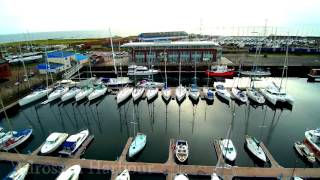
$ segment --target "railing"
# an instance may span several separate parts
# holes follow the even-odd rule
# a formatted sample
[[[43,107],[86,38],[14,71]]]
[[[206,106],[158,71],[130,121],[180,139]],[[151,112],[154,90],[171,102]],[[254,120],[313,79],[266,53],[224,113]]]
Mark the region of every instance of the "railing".
[[[78,64],[74,66],[67,70],[67,73],[66,71],[63,75],[62,73],[62,78],[64,79],[68,79],[72,77],[72,75],[78,72],[78,70],[80,70],[83,66],[82,64]]]

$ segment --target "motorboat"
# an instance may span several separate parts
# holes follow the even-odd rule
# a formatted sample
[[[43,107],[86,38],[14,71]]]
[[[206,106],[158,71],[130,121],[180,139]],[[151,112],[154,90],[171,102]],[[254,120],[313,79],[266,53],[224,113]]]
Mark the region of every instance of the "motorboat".
[[[211,66],[211,69],[206,70],[205,72],[207,76],[212,77],[233,77],[235,73],[234,68],[230,69],[225,65],[218,65],[214,66]]]
[[[164,85],[164,83],[151,81],[146,80],[142,80],[137,83],[137,87],[152,88],[156,88],[154,87],[158,88],[162,88]]]
[[[93,87],[85,86],[83,87],[82,87],[80,92],[76,94],[75,98],[77,102],[89,96],[94,90],[94,89]]]
[[[68,79],[64,79],[57,82],[57,84],[61,86],[65,86],[72,87],[76,86],[80,83],[78,82],[76,82],[72,80]]]
[[[185,97],[187,92],[186,88],[180,84],[176,89],[175,94],[176,92],[176,98],[179,103],[181,103]]]
[[[45,97],[46,96],[48,96],[50,92],[51,93],[53,89],[51,88],[47,88],[43,89],[37,89],[35,90],[30,94],[19,100],[19,104],[20,106],[24,106],[25,105],[33,102]]]
[[[200,91],[197,85],[196,84],[192,84],[190,88],[189,95],[190,96],[192,100],[197,101],[198,100],[200,95]]]
[[[290,104],[291,105],[293,105],[294,101],[294,99],[284,91],[280,88],[279,88],[274,84],[275,85],[270,85],[264,89],[261,89],[261,92],[266,99],[274,105],[276,105],[277,102],[286,102]]]
[[[260,77],[265,76],[263,77],[268,76],[272,75],[271,74],[271,72],[267,70],[268,71],[261,69],[254,69],[250,71],[241,71],[240,74],[244,76],[248,76],[252,77],[253,76]]]
[[[15,131],[14,130],[12,137],[7,140],[1,150],[8,151],[18,146],[27,140],[31,135],[33,131],[32,129],[23,129],[25,130]]]
[[[148,68],[144,66],[131,65],[128,67],[128,71],[127,75],[132,76],[147,76],[156,74],[160,71],[159,70],[149,69]]]
[[[219,145],[223,155],[225,159],[226,159],[232,162],[235,161],[237,154],[236,150],[231,139],[223,139],[219,141]]]
[[[246,135],[245,140],[245,144],[248,150],[256,157],[260,160],[264,162],[266,162],[267,161],[266,156],[263,150],[260,145],[260,141],[259,141],[254,137],[253,137]]]
[[[79,165],[74,165],[68,168],[64,171],[61,172],[59,176],[58,176],[56,180],[78,180],[79,178],[79,177],[81,170],[81,166]]]
[[[314,153],[311,152],[306,145],[301,142],[298,141],[294,143],[294,147],[295,149],[301,157],[306,158],[306,160],[307,160],[311,163],[315,163],[316,159]]]
[[[137,87],[133,89],[132,94],[133,100],[136,101],[142,97],[145,91],[145,88],[141,87]]]
[[[141,133],[137,133],[137,134],[134,139],[129,148],[128,157],[131,158],[133,157],[141,151],[142,151],[142,150],[145,146],[146,145],[147,137],[145,134]]]
[[[148,101],[149,101],[156,97],[158,94],[159,89],[155,87],[151,88],[148,88],[146,91],[146,96]]]
[[[73,87],[66,93],[61,97],[61,100],[64,102],[71,99],[72,98],[73,98],[78,94],[82,91],[81,90],[80,88],[75,86],[76,87]]]
[[[320,154],[320,128],[318,128],[314,130],[309,130],[305,132],[305,135],[306,141],[312,149],[312,150],[315,154],[316,155]]]
[[[4,180],[24,180],[26,176],[28,173],[30,166],[30,164],[28,163],[20,167],[17,167],[4,178]]]
[[[50,102],[55,100],[61,97],[69,91],[69,86],[62,86],[60,85],[56,87],[54,91],[49,94],[48,99],[47,101]]]
[[[224,84],[220,82],[217,82],[213,85],[215,85],[215,87],[217,95],[218,95],[224,99],[228,101],[230,101],[230,98],[231,96],[228,90],[226,88],[225,90]]]
[[[203,90],[202,88],[205,98],[209,101],[213,101],[214,99],[214,92],[208,87],[203,87]]]
[[[246,103],[248,100],[248,98],[246,94],[242,91],[237,88],[232,88],[231,91],[232,96],[237,100],[238,100],[243,103]]]
[[[211,176],[211,180],[221,180],[221,178],[215,173],[214,172]]]
[[[130,175],[128,170],[126,169],[116,177],[115,180],[130,180]]]
[[[246,91],[246,93],[248,97],[249,98],[255,102],[259,104],[261,104],[265,103],[265,99],[264,97],[257,89],[253,88],[248,88]]]
[[[67,139],[68,135],[69,134],[65,133],[53,132],[55,133],[51,133],[47,138],[45,142],[42,146],[40,152],[43,154],[48,154],[52,152],[53,152],[58,149],[61,144]]]
[[[132,81],[128,78],[130,77],[119,77],[115,78],[103,78],[102,81],[105,82],[106,85],[109,86],[119,86],[126,85],[132,83]]]
[[[132,95],[133,89],[132,87],[125,87],[123,88],[118,92],[116,97],[117,101],[118,104],[122,102],[127,99]]]
[[[89,130],[87,129],[76,134],[69,136],[63,144],[62,146],[62,150],[58,152],[61,154],[68,155],[70,155],[69,156],[76,152],[81,145],[87,138],[89,135]]]
[[[189,153],[189,149],[187,141],[183,140],[177,140],[175,146],[175,155],[178,161],[182,163],[186,162],[187,158],[188,160]]]
[[[175,174],[174,180],[189,180],[189,178],[184,174],[180,173],[176,175]]]
[[[168,102],[169,100],[170,102],[171,96],[172,92],[171,94],[171,88],[167,87],[164,87],[161,91],[163,99]]]
[[[16,131],[10,131],[8,132],[0,132],[0,149],[2,149],[2,148],[8,140],[12,137],[15,132]]]
[[[97,85],[94,89],[94,90],[90,95],[89,93],[88,99],[89,101],[93,100],[102,96],[106,93],[107,89],[107,87],[105,85],[101,84]]]

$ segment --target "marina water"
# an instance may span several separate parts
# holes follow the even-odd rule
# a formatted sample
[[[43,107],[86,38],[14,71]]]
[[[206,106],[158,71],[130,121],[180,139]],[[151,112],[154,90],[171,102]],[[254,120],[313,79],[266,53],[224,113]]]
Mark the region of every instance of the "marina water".
[[[59,105],[59,102],[41,106],[39,102],[23,108],[10,118],[10,124],[4,119],[0,120],[0,125],[6,128],[19,130],[28,127],[33,128],[34,132],[32,138],[17,150],[21,153],[30,153],[42,144],[51,132],[66,132],[70,134],[76,133],[83,129],[88,128],[95,138],[82,158],[89,159],[116,160],[120,155],[129,137],[134,135],[132,122],[137,122],[136,130],[147,134],[147,145],[141,154],[132,161],[147,162],[157,162],[164,163],[168,157],[169,138],[176,138],[188,140],[190,151],[188,164],[197,165],[214,165],[218,162],[213,145],[213,138],[225,138],[230,127],[231,133],[230,137],[233,141],[238,152],[237,158],[235,162],[235,166],[262,166],[253,161],[244,148],[244,138],[246,134],[257,137],[265,144],[279,164],[285,167],[311,167],[297,155],[293,148],[293,142],[304,139],[304,133],[308,128],[312,129],[320,126],[319,106],[320,102],[320,83],[309,83],[303,78],[289,78],[287,84],[287,90],[295,99],[295,103],[292,108],[275,108],[269,105],[238,104],[233,101],[228,105],[215,96],[214,102],[209,104],[204,100],[200,100],[197,104],[193,104],[187,97],[179,107],[176,100],[172,100],[167,104],[163,101],[160,94],[157,99],[150,103],[143,99],[134,105],[131,99],[120,106],[116,104],[115,95],[109,94],[91,104],[87,103],[75,104],[71,102]],[[99,174],[89,170],[83,170],[81,179],[108,179],[111,173]],[[0,162],[0,178],[5,176],[14,165],[10,162]],[[54,176],[44,173],[28,175],[29,179],[50,178],[54,179],[60,172],[56,172]],[[149,174],[134,174],[132,179],[151,179]],[[168,82],[174,87],[177,83],[176,78],[171,77]],[[165,175],[152,175],[152,179],[165,179]],[[184,76],[183,83],[187,86],[191,77]],[[207,81],[203,78],[198,81],[199,85],[204,85]],[[264,167],[270,167],[267,163]],[[49,167],[37,167],[42,169]],[[193,179],[199,179],[199,177],[194,177]]]

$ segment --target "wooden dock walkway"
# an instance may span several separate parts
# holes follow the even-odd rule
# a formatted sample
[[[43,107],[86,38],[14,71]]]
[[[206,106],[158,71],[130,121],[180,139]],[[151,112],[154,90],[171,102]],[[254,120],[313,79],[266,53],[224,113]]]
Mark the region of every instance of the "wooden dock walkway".
[[[90,145],[94,138],[94,135],[90,135],[79,148],[76,153],[72,156],[70,157],[75,158],[80,158],[84,153],[89,145]]]
[[[196,165],[178,165],[172,162],[173,157],[172,149],[169,147],[169,152],[168,161],[165,163],[156,163],[134,162],[130,162],[124,161],[124,157],[126,156],[129,145],[133,138],[129,138],[118,161],[99,160],[87,159],[69,158],[46,156],[39,156],[35,154],[19,154],[7,152],[0,152],[0,160],[5,161],[9,161],[21,163],[28,163],[40,165],[57,166],[65,168],[77,164],[86,169],[102,170],[112,172],[112,177],[116,177],[117,174],[125,169],[133,172],[146,173],[159,173],[167,175],[167,179],[172,179],[176,173],[184,173],[190,175],[203,175],[210,176],[213,172],[217,172],[221,176],[227,179],[231,179],[236,176],[241,177],[280,177],[285,178],[293,176],[293,175],[303,177],[316,178],[320,178],[320,168],[286,168],[276,165],[276,162],[268,151],[266,151],[266,147],[262,144],[264,151],[268,154],[268,158],[272,159],[274,164],[271,168],[249,167],[239,167],[235,166],[225,167],[208,166]],[[170,147],[174,141],[170,140]],[[224,169],[221,171],[218,169]]]
[[[225,165],[225,161],[221,150],[219,145],[219,141],[218,139],[214,139],[213,142],[214,148],[217,156],[218,162],[217,160],[217,165],[215,166],[220,167],[224,167]]]
[[[274,158],[267,148],[266,147],[263,142],[260,142],[260,146],[265,153],[271,164],[271,167],[275,167],[280,168],[283,167],[279,164],[278,163]]]
[[[130,137],[127,142],[121,154],[121,155],[118,160],[120,162],[127,162],[126,158],[131,144],[133,139],[134,138]]]

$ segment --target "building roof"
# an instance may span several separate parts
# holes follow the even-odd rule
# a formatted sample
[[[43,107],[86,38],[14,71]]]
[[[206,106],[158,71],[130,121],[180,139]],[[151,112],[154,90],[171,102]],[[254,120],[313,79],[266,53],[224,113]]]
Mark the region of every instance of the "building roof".
[[[89,57],[85,55],[81,54],[75,54],[75,59],[78,61],[87,60]]]
[[[176,41],[172,42],[133,42],[124,44],[120,47],[152,47],[175,46],[217,46],[215,47],[220,46],[220,45],[212,41]]]
[[[73,52],[65,51],[51,51],[53,52],[48,52],[47,54],[48,58],[62,58],[62,57],[64,58],[69,57],[74,55],[74,54]]]
[[[39,64],[38,63],[37,68],[38,70],[42,69],[40,70],[52,69],[56,69],[62,66],[63,66],[63,64],[51,63],[49,63],[49,67],[46,63],[44,64]]]
[[[139,38],[149,38],[164,37],[179,36],[188,36],[188,34],[186,32],[182,31],[175,31],[171,32],[157,32],[141,33],[139,36]]]

